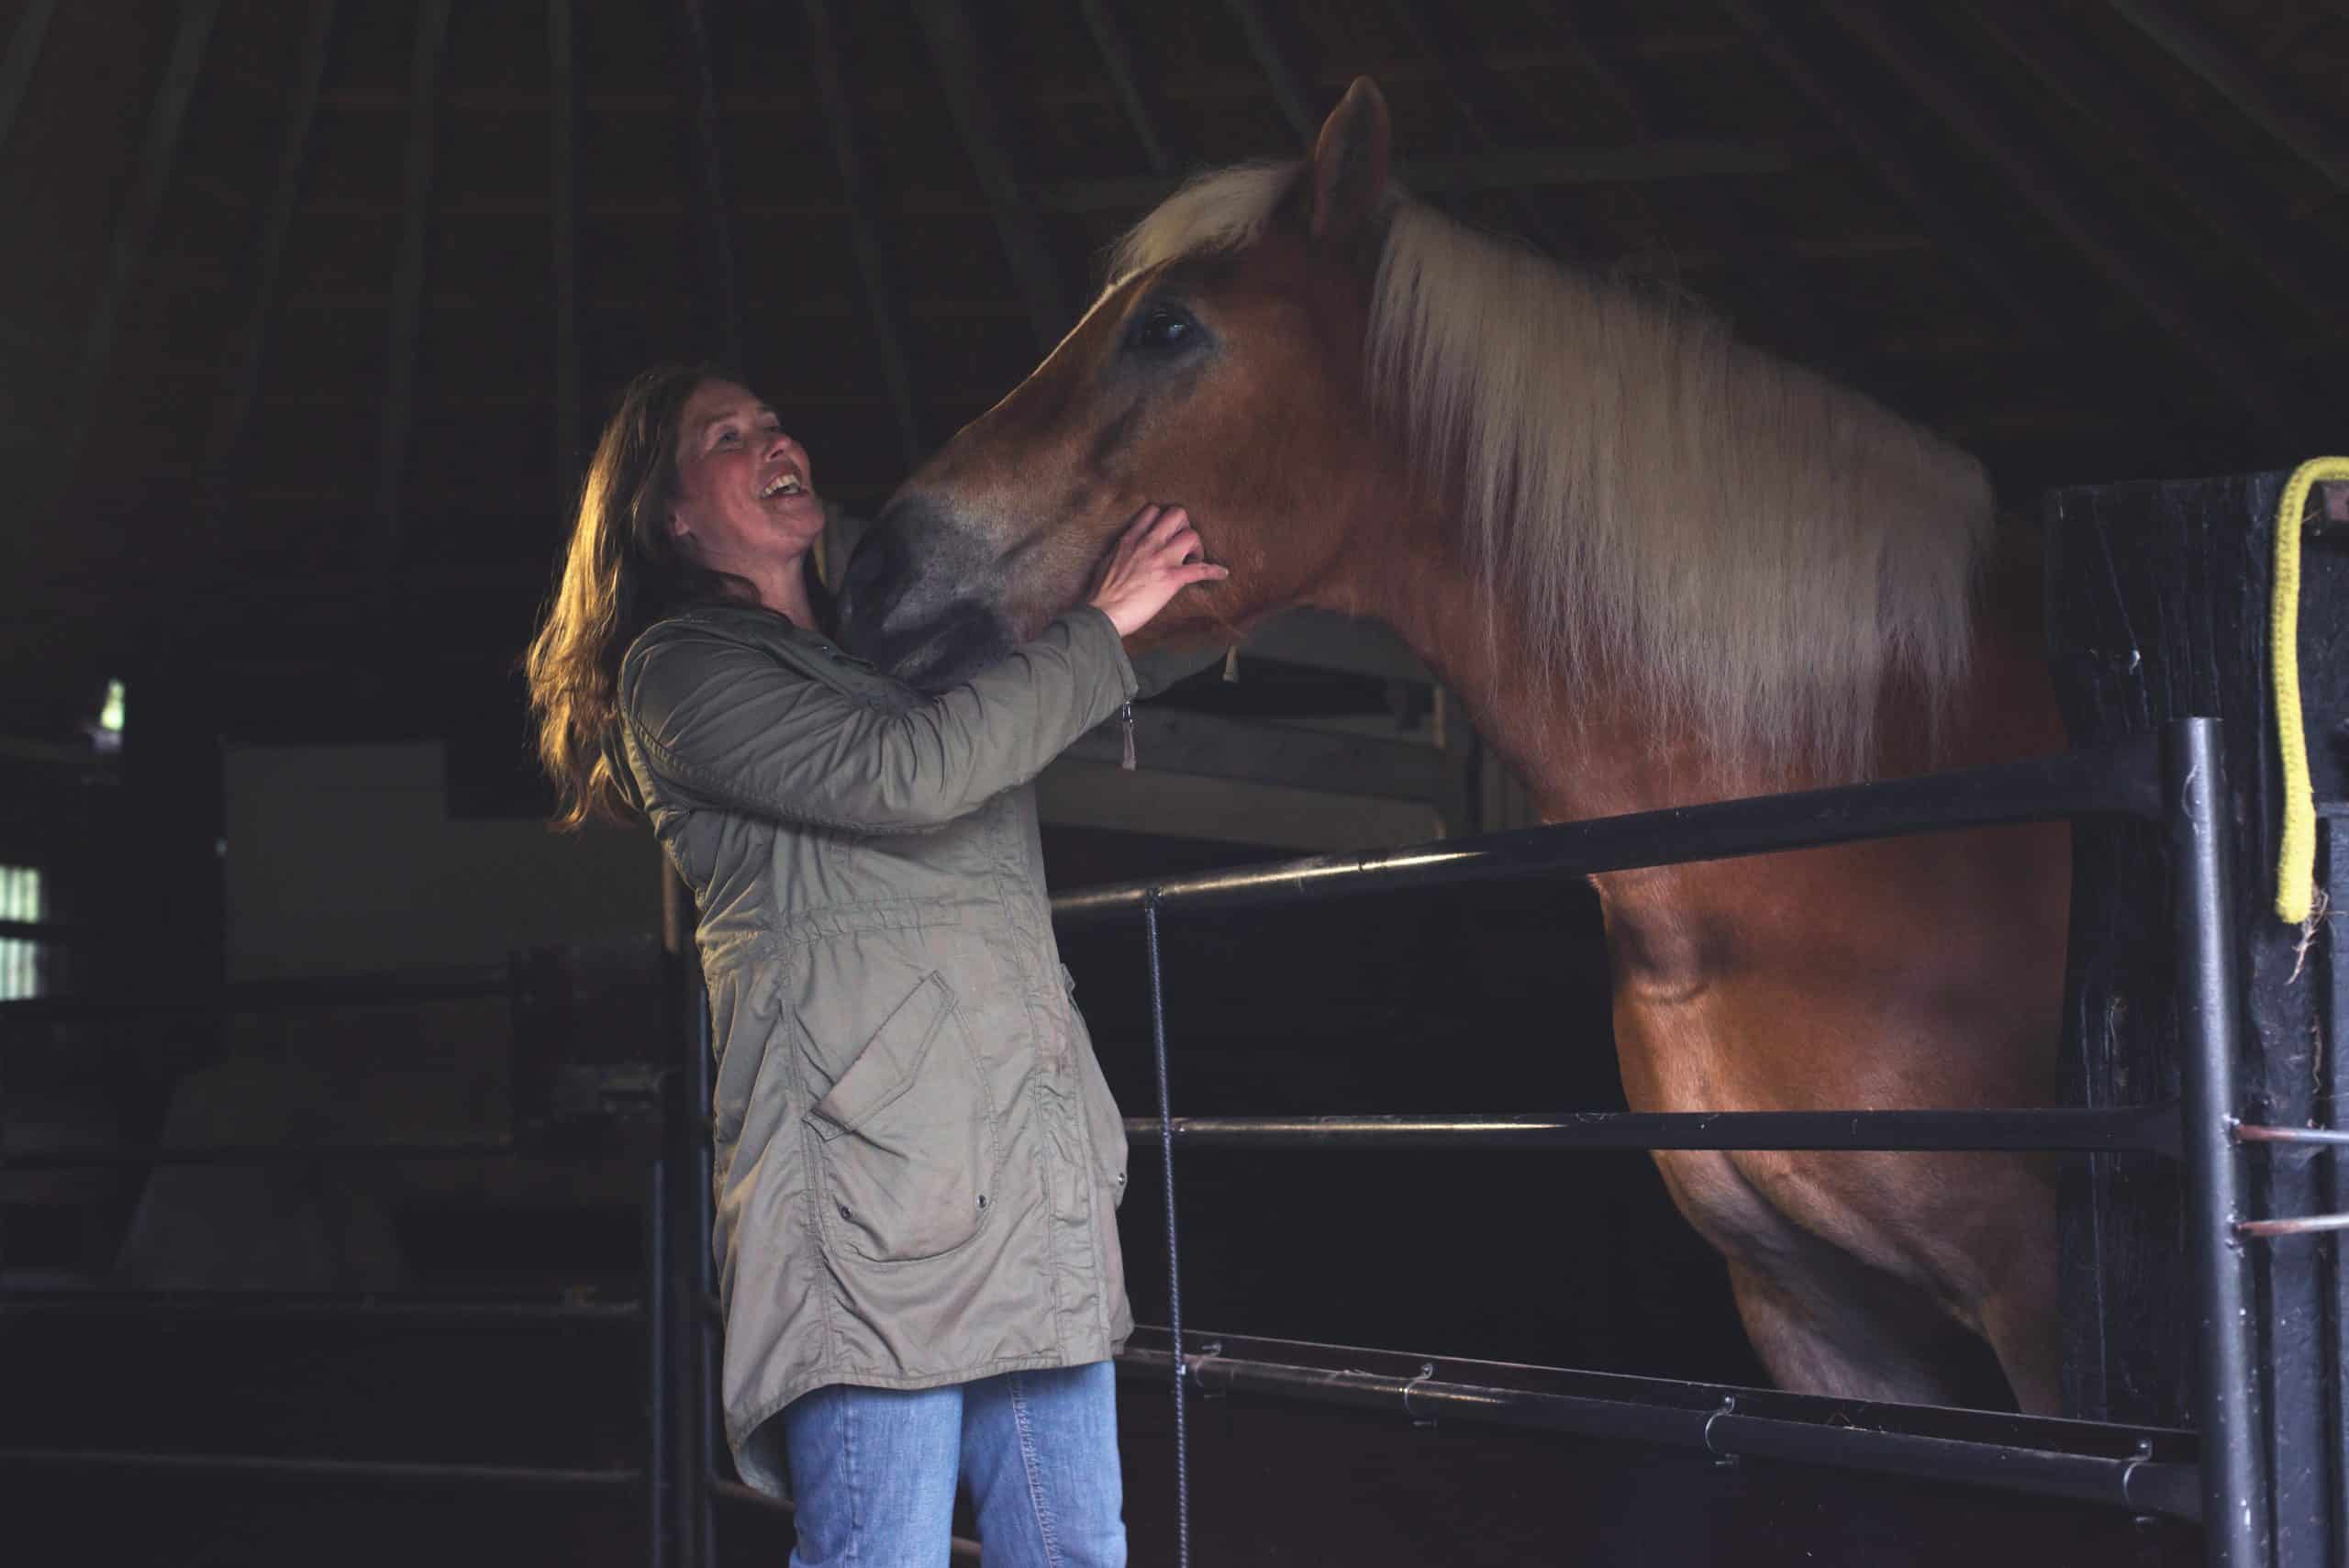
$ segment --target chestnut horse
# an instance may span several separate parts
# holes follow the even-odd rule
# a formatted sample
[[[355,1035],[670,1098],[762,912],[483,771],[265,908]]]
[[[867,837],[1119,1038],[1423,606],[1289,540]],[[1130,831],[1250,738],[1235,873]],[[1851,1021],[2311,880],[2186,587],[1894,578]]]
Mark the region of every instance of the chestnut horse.
[[[1990,491],[1976,462],[1857,394],[1735,342],[1711,319],[1664,307],[1460,227],[1388,185],[1389,121],[1375,86],[1357,81],[1304,161],[1227,169],[1192,182],[1130,232],[1098,301],[1038,369],[905,484],[853,559],[846,583],[851,641],[921,684],[942,686],[1079,600],[1119,525],[1144,501],[1182,501],[1230,580],[1189,590],[1134,644],[1234,642],[1263,616],[1306,604],[1387,622],[1440,676],[1553,821],[2043,754],[2064,743],[2038,649],[2034,572],[1994,530]],[[1612,970],[1614,1030],[1628,1104],[1646,1111],[2021,1106],[2054,1103],[2068,884],[2069,832],[2060,825],[1956,833],[1596,877]],[[1956,1404],[1986,1339],[2022,1409],[2054,1411],[2059,1385],[2054,1170],[2048,1159],[1972,1153],[1663,1151],[1653,1156],[1680,1210],[1725,1258],[1743,1325],[1782,1386],[1845,1396]]]

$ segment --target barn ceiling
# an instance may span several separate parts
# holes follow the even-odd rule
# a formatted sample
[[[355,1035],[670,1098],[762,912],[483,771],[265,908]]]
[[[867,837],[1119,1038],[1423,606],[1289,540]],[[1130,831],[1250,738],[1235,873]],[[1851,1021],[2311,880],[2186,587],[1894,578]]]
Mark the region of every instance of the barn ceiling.
[[[1758,342],[1843,377],[1982,454],[2017,506],[2047,484],[2250,469],[2348,445],[2349,5],[2343,0],[10,0],[0,7],[0,462],[8,479],[0,603],[8,732],[61,733],[120,663],[284,644],[415,646],[510,659],[546,584],[585,445],[624,379],[654,360],[709,355],[740,364],[815,454],[823,490],[863,507],[1020,376],[1083,306],[1107,244],[1186,171],[1297,150],[1357,73],[1386,90],[1405,183],[1464,220],[1520,235],[1574,264],[1708,302]]]

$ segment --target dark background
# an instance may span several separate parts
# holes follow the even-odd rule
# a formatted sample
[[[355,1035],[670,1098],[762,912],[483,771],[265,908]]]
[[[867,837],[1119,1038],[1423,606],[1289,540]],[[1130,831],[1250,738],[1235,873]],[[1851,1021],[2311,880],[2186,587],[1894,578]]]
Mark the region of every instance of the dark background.
[[[1446,211],[1640,288],[1707,303],[1761,344],[1834,373],[1982,455],[2016,509],[2051,484],[2275,468],[2343,441],[2349,17],[2334,0],[1984,0],[1932,7],[1854,0],[1598,0],[1588,3],[752,0],[7,0],[0,22],[0,862],[48,870],[73,989],[154,996],[220,978],[219,745],[441,740],[454,817],[526,821],[543,814],[514,672],[564,538],[584,450],[626,377],[657,359],[734,361],[814,453],[819,489],[859,512],[1025,373],[1089,297],[1105,248],[1186,171],[1297,149],[1358,72],[1387,95],[1403,182]],[[1188,1321],[1208,1328],[1725,1381],[1756,1380],[1713,1259],[1675,1218],[1642,1156],[1200,1154],[1183,1167]],[[1178,1111],[1563,1110],[1619,1105],[1594,903],[1581,887],[1530,884],[1170,925],[1166,962]],[[626,1452],[630,1347],[584,1331],[441,1340],[113,1323],[1,1327],[9,1443],[557,1459]],[[623,1201],[399,1206],[411,1283],[427,1289],[632,1288],[637,1220]],[[1067,952],[1113,1084],[1130,1111],[1151,1107],[1138,930],[1072,937]],[[345,1529],[355,1500],[232,1502],[198,1488],[109,1520],[201,1519],[181,1551],[115,1540],[116,1561],[240,1561],[237,1518],[260,1538]],[[1054,828],[1046,846],[1056,886],[1265,857],[1262,847]],[[1382,686],[1275,668],[1227,688],[1208,673],[1174,700],[1244,716],[1377,711]],[[84,1211],[12,1204],[6,1234],[12,1264],[106,1255],[137,1193],[118,1187]],[[219,1051],[197,1030],[103,1059],[128,1137],[152,1136],[177,1073]],[[1154,1155],[1140,1151],[1123,1228],[1140,1310],[1163,1317]],[[436,1496],[410,1522],[524,1553],[569,1538]],[[1445,1482],[1444,1506],[1507,1538],[1554,1498]],[[132,692],[123,752],[94,751],[86,732],[107,679]],[[1596,1483],[1556,1524],[1568,1532],[1606,1498]]]

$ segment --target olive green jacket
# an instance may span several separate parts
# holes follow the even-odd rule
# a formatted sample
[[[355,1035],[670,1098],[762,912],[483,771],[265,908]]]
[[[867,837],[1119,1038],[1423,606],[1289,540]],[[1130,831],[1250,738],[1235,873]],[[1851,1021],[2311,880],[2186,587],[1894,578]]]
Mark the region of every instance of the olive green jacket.
[[[796,1397],[827,1383],[913,1389],[1111,1357],[1131,1331],[1114,1214],[1127,1182],[1123,1123],[1097,1063],[1052,931],[1030,781],[1074,738],[1114,715],[1137,687],[1115,628],[1098,609],[1077,609],[950,695],[929,700],[782,617],[755,607],[701,606],[651,626],[627,651],[618,677],[626,773],[670,859],[695,892],[718,1063],[714,1115],[716,1248],[724,1319],[723,1405],[739,1470],[754,1486],[781,1491],[784,1451],[767,1419]]]

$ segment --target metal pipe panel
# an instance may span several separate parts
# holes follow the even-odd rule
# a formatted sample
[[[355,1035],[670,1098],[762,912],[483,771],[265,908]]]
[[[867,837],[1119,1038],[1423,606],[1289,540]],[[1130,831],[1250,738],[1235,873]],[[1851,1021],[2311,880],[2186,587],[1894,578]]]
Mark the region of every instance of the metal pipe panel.
[[[1271,1118],[1174,1118],[1172,1139],[1186,1147],[1410,1150],[1597,1149],[2148,1151],[2177,1156],[2181,1144],[2176,1106],[2107,1109],[1890,1110],[1843,1112],[1588,1112],[1513,1117],[1336,1116]],[[1160,1123],[1152,1118],[1128,1118],[1125,1126],[1132,1146],[1146,1149],[1160,1140]]]
[[[1328,896],[1538,875],[1570,876],[1785,851],[1861,840],[2096,814],[2158,817],[2159,786],[2154,738],[2137,735],[2108,745],[2054,756],[1886,782],[1682,807],[1436,842],[1367,854],[1330,855],[1071,892],[1052,900],[1054,918],[1071,925],[1139,913],[1152,893],[1164,910],[1222,909],[1304,901]]]
[[[1184,1358],[1190,1380],[1205,1393],[1253,1392],[1391,1411],[1408,1419],[1448,1418],[1865,1471],[2041,1495],[2194,1520],[2201,1508],[2189,1434],[1991,1413],[1886,1405],[1563,1369],[1422,1358],[1368,1349],[1200,1335],[1206,1348]],[[1140,1329],[1119,1361],[1122,1368],[1154,1376],[1172,1375],[1173,1359],[1163,1329]]]
[[[2204,1515],[2210,1568],[2258,1568],[2267,1561],[2263,1451],[2252,1405],[2250,1264],[2234,1231],[2243,1209],[2233,1129],[2240,991],[2225,813],[2224,762],[2214,719],[2194,718],[2171,723],[2163,732],[2165,806],[2176,883],[2173,915],[2179,995],[2188,1229],[2197,1286],[2199,1366],[2197,1397],[2203,1446]]]

